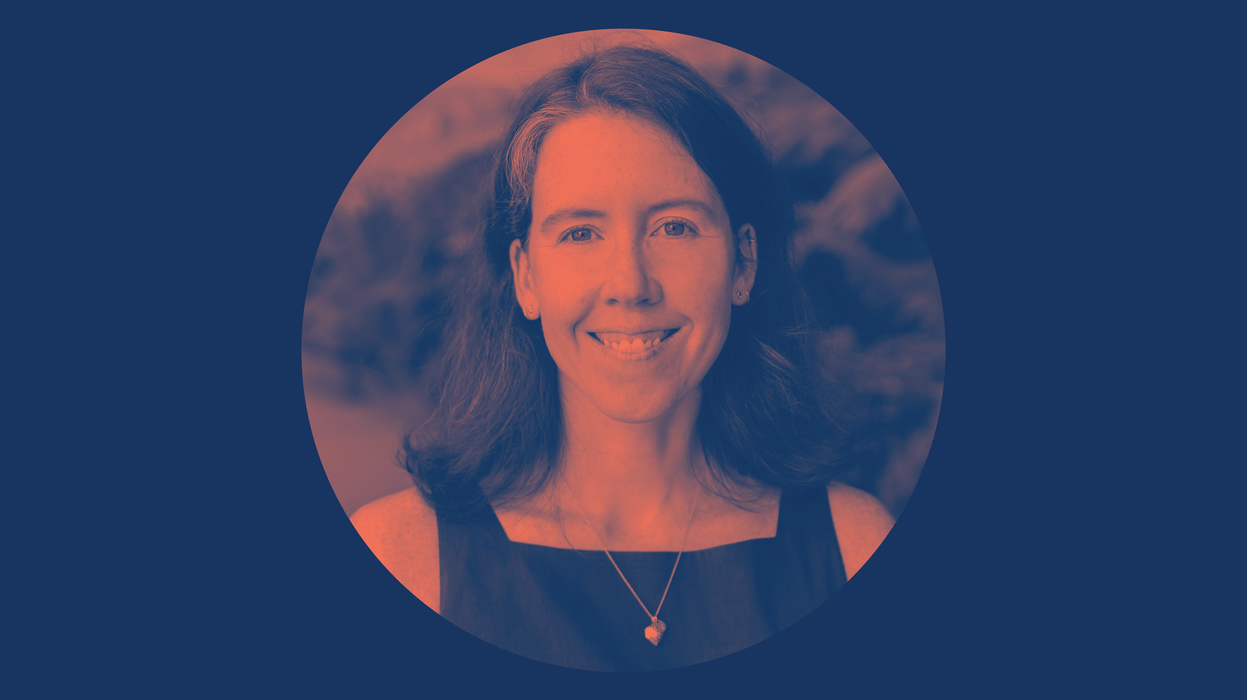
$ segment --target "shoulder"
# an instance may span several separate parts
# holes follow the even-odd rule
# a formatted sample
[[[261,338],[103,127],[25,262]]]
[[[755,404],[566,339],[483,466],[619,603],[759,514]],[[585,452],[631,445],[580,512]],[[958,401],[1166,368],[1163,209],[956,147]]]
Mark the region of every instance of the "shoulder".
[[[439,546],[436,514],[413,486],[412,487],[361,506],[351,517],[351,521],[363,540],[386,568],[406,587],[423,602],[434,610],[439,612],[440,596]]]
[[[855,575],[874,552],[889,532],[894,522],[893,517],[877,499],[864,491],[833,481],[827,487],[830,509],[847,577]]]

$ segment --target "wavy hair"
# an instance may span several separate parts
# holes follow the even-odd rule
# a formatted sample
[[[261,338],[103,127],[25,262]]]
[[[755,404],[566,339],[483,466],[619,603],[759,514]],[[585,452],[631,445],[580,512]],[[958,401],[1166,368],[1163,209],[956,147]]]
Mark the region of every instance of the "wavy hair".
[[[542,141],[554,126],[585,112],[628,113],[662,127],[679,141],[713,183],[728,213],[734,235],[748,222],[756,231],[756,277],[750,300],[733,308],[727,340],[703,382],[697,431],[712,478],[727,491],[752,481],[784,488],[821,487],[849,467],[843,451],[850,434],[836,417],[818,351],[811,305],[796,276],[792,247],[795,224],[793,199],[760,139],[737,110],[691,66],[664,51],[641,46],[616,46],[588,54],[550,72],[526,89],[501,146],[477,244],[480,264],[453,299],[454,315],[432,392],[435,409],[426,424],[408,433],[399,457],[429,504],[445,519],[468,520],[484,515],[490,506],[528,497],[540,491],[559,467],[565,440],[556,369],[538,322],[525,319],[516,298],[508,253],[513,240],[528,243],[532,181]],[[738,264],[755,264],[743,259],[737,244]]]

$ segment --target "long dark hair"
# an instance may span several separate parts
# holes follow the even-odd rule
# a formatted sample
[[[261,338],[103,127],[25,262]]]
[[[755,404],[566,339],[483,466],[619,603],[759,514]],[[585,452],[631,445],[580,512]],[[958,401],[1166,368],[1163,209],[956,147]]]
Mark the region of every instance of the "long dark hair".
[[[464,521],[485,514],[489,506],[527,497],[541,490],[559,464],[565,441],[556,367],[538,323],[524,317],[516,299],[508,253],[513,240],[526,244],[531,217],[531,186],[541,140],[556,124],[586,111],[625,112],[663,127],[679,141],[715,185],[736,233],[747,222],[756,231],[756,278],[749,302],[733,309],[728,338],[703,382],[697,431],[712,477],[727,490],[750,480],[784,488],[823,486],[849,467],[842,455],[849,433],[834,413],[815,340],[814,313],[793,268],[792,239],[795,228],[793,199],[760,140],[735,108],[692,67],[666,52],[642,46],[616,46],[592,53],[548,73],[525,91],[500,150],[478,244],[478,274],[463,285],[454,301],[456,313],[440,364],[431,419],[407,435],[401,458],[426,499],[442,517]],[[738,256],[738,264],[755,264]]]

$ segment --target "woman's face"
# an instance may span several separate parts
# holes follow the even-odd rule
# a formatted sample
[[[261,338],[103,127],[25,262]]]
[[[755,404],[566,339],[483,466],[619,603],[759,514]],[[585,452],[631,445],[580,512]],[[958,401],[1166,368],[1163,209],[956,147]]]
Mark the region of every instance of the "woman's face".
[[[753,285],[752,267],[736,265],[736,245],[726,210],[713,184],[687,152],[661,128],[633,116],[590,113],[563,122],[548,133],[539,151],[532,192],[532,222],[526,249],[514,242],[511,253],[518,300],[531,319],[539,315],[546,343],[558,367],[564,396],[585,399],[614,420],[635,423],[659,420],[683,402],[699,400],[698,387],[720,351],[728,334],[731,306]],[[753,230],[747,225],[740,231],[745,258],[753,260]]]

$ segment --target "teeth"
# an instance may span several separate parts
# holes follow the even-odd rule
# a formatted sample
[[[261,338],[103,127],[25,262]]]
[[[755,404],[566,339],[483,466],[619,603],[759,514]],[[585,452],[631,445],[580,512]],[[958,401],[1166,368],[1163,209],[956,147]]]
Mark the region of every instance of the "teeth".
[[[639,339],[643,343],[659,338],[663,335],[663,331],[652,331],[650,332],[628,335],[622,333],[612,332],[601,332],[596,334],[600,341],[613,346],[616,343],[620,343],[626,346]]]
[[[617,351],[624,353],[639,353],[646,352],[662,342],[662,332],[646,340],[641,338],[617,340],[610,340],[603,338],[599,334],[599,339],[606,345]]]

